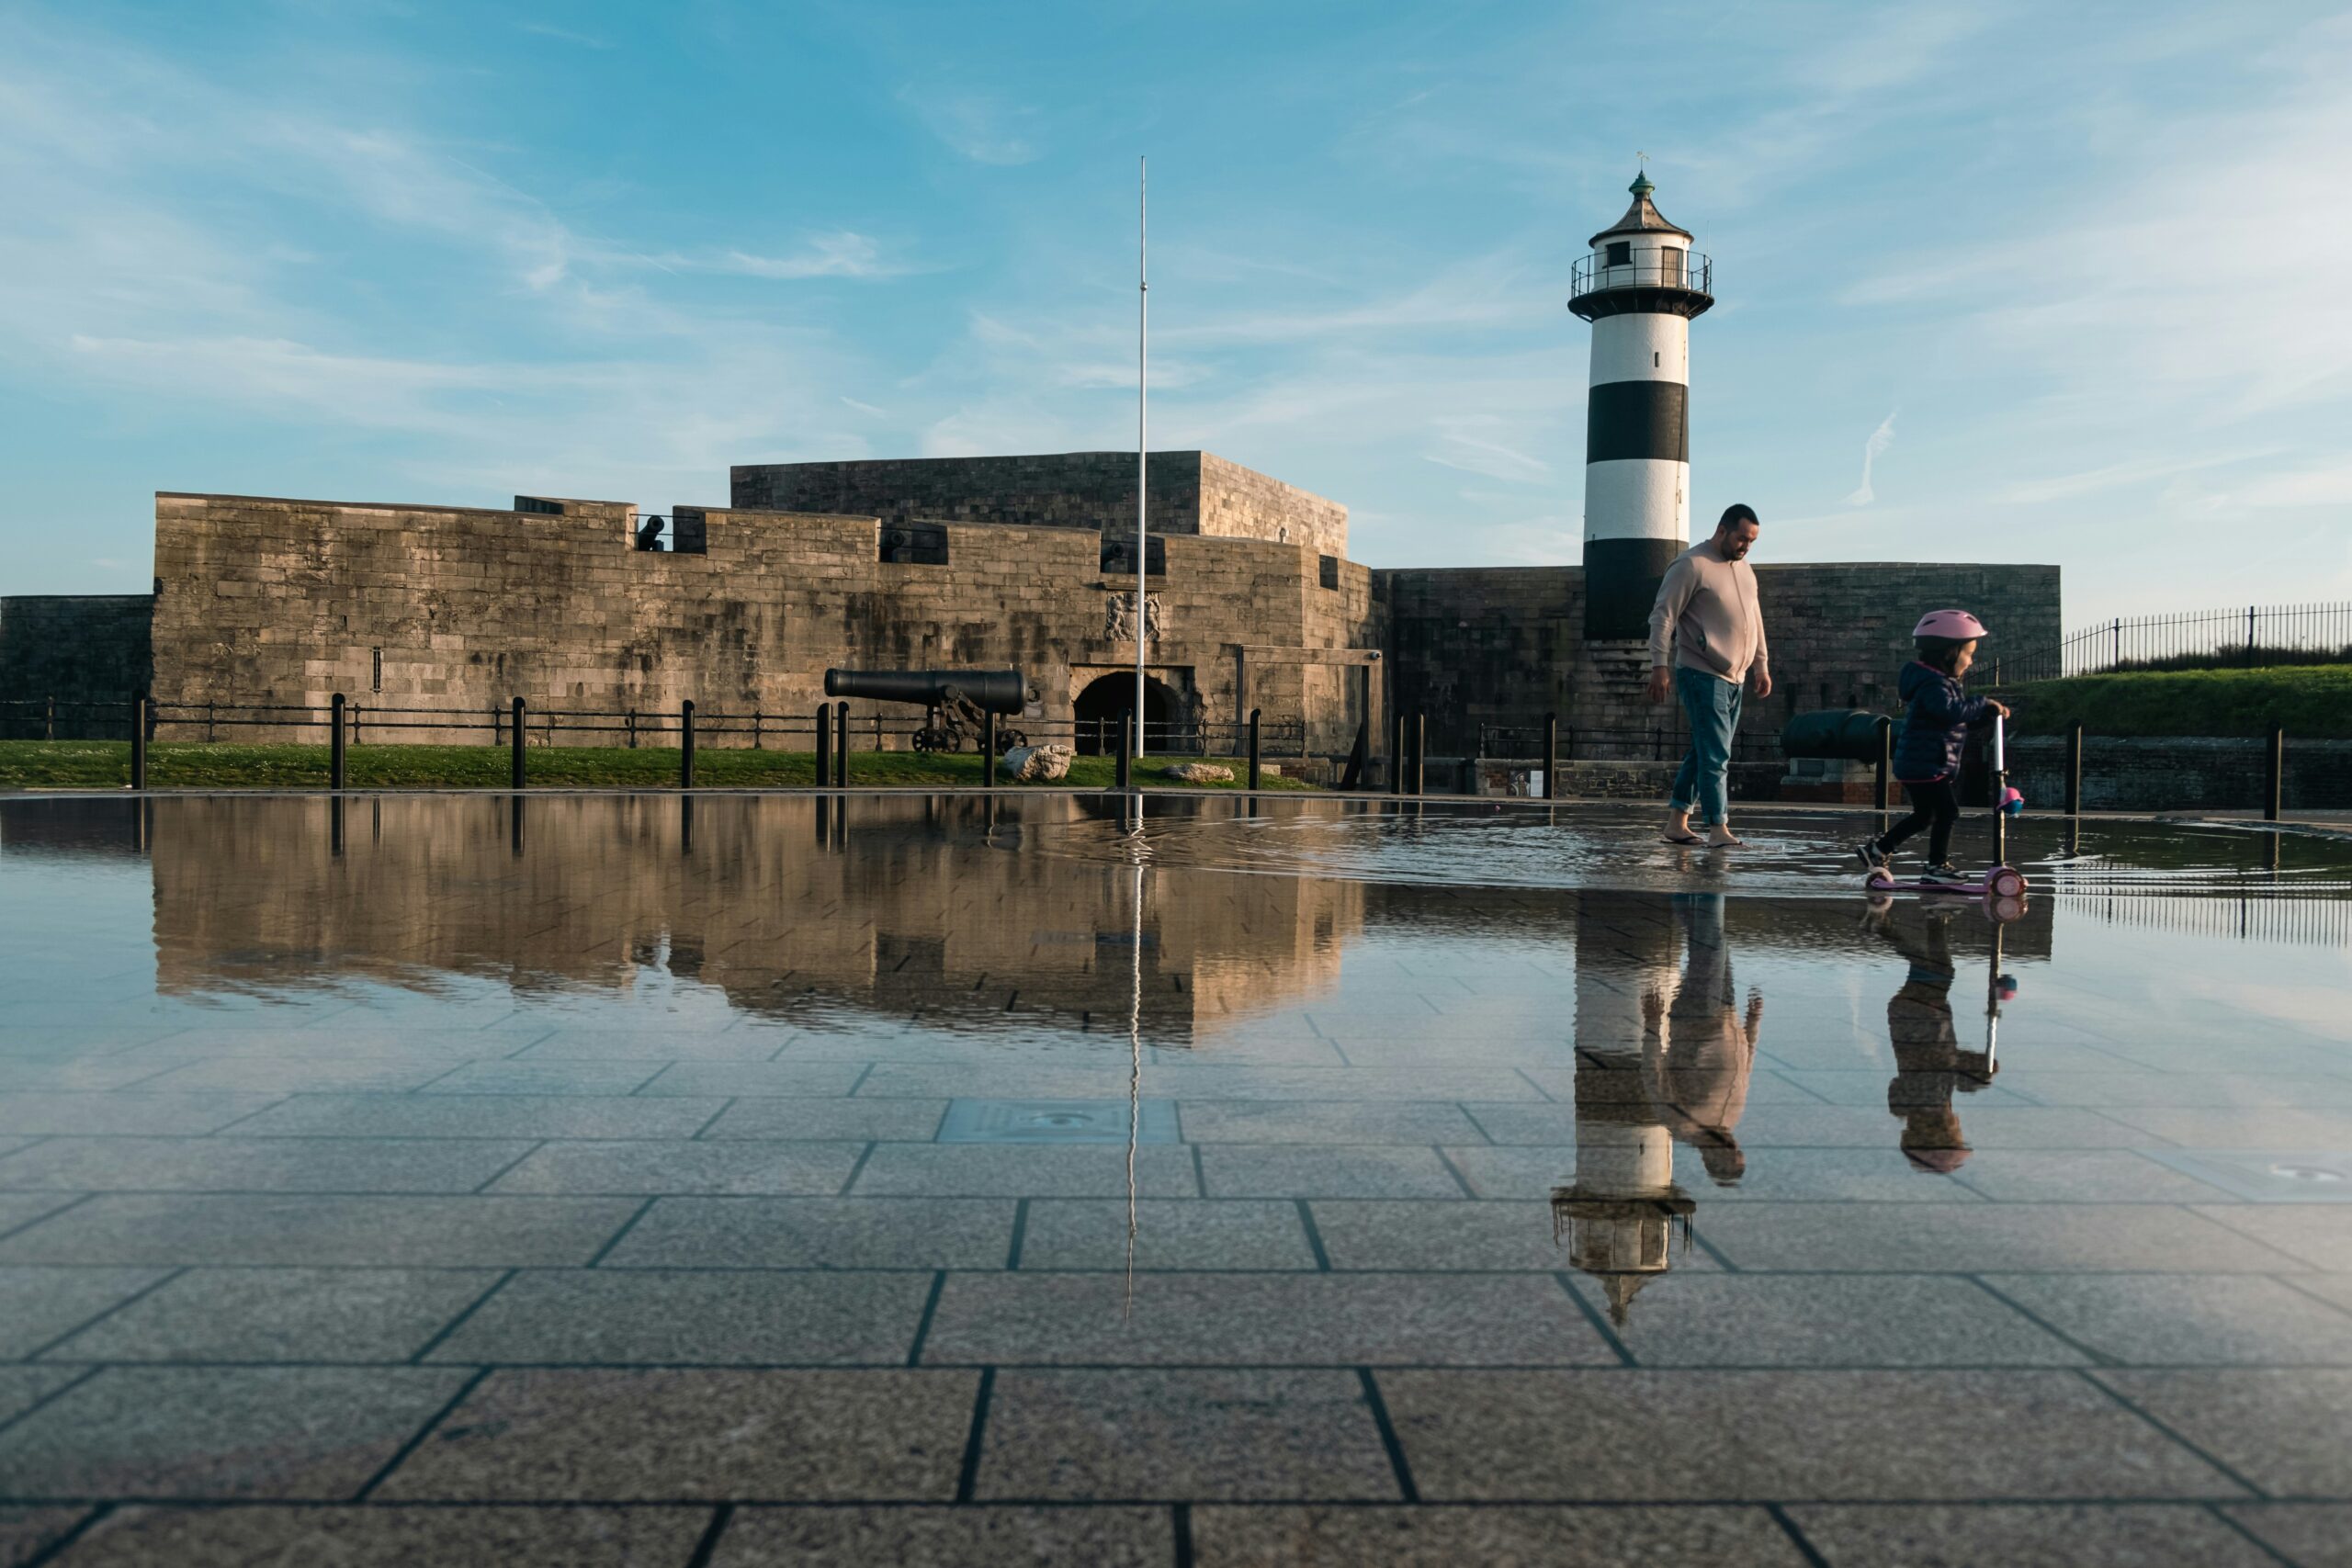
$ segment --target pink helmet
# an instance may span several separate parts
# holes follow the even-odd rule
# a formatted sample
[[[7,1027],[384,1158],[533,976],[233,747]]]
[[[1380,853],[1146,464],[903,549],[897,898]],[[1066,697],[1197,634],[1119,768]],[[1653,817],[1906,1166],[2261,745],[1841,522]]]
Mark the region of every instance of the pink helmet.
[[[1959,640],[1980,638],[1988,635],[1986,627],[1973,615],[1958,609],[1944,609],[1929,613],[1917,623],[1913,635],[1917,637],[1933,637]]]

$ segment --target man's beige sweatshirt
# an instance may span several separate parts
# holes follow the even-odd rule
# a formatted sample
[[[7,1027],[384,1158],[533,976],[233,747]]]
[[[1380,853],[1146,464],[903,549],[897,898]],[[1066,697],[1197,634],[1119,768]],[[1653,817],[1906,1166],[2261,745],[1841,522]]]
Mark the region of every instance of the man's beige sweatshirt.
[[[1753,568],[1745,560],[1725,560],[1712,536],[1679,556],[1667,570],[1650,616],[1648,645],[1652,667],[1668,665],[1669,639],[1679,652],[1674,662],[1734,683],[1746,680],[1751,669],[1768,670],[1768,650]]]

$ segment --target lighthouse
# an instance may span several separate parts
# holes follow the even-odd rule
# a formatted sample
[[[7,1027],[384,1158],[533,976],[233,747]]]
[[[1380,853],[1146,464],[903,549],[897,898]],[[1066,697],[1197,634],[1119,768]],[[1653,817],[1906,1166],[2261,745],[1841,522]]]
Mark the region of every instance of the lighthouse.
[[[1590,641],[1645,637],[1648,614],[1666,567],[1690,544],[1689,322],[1713,304],[1710,260],[1691,251],[1692,235],[1658,213],[1645,173],[1629,186],[1634,201],[1618,221],[1590,238],[1590,254],[1575,263],[1569,310],[1593,326],[1587,429],[1584,550],[1587,638]]]

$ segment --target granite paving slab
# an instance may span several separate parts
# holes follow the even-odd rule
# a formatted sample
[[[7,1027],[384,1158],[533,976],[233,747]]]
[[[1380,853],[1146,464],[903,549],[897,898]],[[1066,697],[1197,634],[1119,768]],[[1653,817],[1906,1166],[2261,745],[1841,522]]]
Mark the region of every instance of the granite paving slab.
[[[1774,1276],[1679,1272],[1652,1281],[1633,1298],[1616,1333],[1639,1364],[1664,1367],[1832,1367],[2074,1366],[2090,1359],[2016,1309],[2004,1304],[1964,1279],[1950,1276]],[[1602,1280],[1572,1273],[1572,1286],[1597,1312],[1608,1314],[1611,1303]]]
[[[22,1091],[0,1093],[0,1134],[21,1135],[199,1135],[218,1131],[278,1101],[279,1095],[209,1091],[176,1093],[116,1090],[102,1092]]]
[[[430,1359],[446,1362],[713,1365],[904,1365],[933,1280],[914,1271],[840,1273],[718,1270],[595,1269],[518,1272],[434,1350]]]
[[[377,1495],[387,1499],[537,1500],[948,1501],[954,1498],[980,1374],[964,1371],[752,1371],[525,1370],[494,1371],[392,1472]]]
[[[201,1138],[60,1137],[0,1161],[0,1187],[101,1191],[449,1193],[471,1192],[533,1148],[528,1140],[424,1139],[289,1139],[230,1134]]]
[[[969,1145],[877,1144],[849,1190],[861,1196],[1064,1197],[1125,1196],[1130,1189],[1126,1149],[1117,1146],[1016,1146]],[[1187,1198],[1199,1195],[1198,1176],[1191,1148],[1163,1145],[1137,1148],[1132,1173],[1136,1191],[1148,1197]]]
[[[1146,1200],[1134,1205],[1133,1259],[1137,1269],[1314,1269],[1318,1266],[1295,1203],[1277,1201],[1208,1201]],[[1024,1269],[1109,1270],[1125,1268],[1129,1258],[1130,1208],[1123,1200],[1035,1200],[1030,1204],[1018,1266]]]
[[[254,1137],[434,1138],[690,1138],[723,1109],[725,1100],[594,1096],[415,1094],[370,1096],[303,1095],[288,1099],[239,1127],[240,1135]]]
[[[2288,1561],[2306,1568],[2352,1568],[2352,1503],[2269,1503],[2228,1505],[2220,1510]]]
[[[1208,1504],[1191,1512],[1196,1568],[1298,1568],[1301,1564],[1390,1568],[1466,1568],[1473,1564],[1516,1568],[1616,1568],[1635,1563],[1661,1568],[1803,1568],[1808,1560],[1762,1507],[1363,1506],[1339,1507]]]
[[[710,1561],[712,1568],[852,1568],[885,1564],[916,1568],[1010,1564],[1084,1564],[1088,1568],[1160,1568],[1174,1561],[1173,1525],[1166,1508],[1107,1506],[1065,1507],[905,1506],[897,1507],[742,1508],[735,1512]]]
[[[658,1200],[602,1259],[604,1268],[989,1269],[1003,1267],[1009,1255],[1018,1204],[1012,1199],[948,1199],[672,1197]]]
[[[1715,1204],[1703,1208],[1694,1222],[1708,1242],[1740,1268],[1763,1270],[1964,1271],[2159,1271],[2261,1272],[2294,1268],[2294,1258],[2188,1210],[2167,1205],[1972,1203],[1891,1205],[1753,1202]]]
[[[628,1198],[462,1197],[167,1194],[100,1195],[0,1241],[0,1262],[120,1264],[155,1267],[205,1265],[331,1265],[439,1267],[516,1267],[584,1264],[636,1213],[641,1201]]]
[[[2073,1340],[2123,1365],[2352,1366],[2352,1313],[2332,1306],[2278,1279],[2243,1275],[1985,1275],[1985,1283]]]
[[[1307,1145],[1222,1144],[1204,1146],[1200,1153],[1201,1172],[1211,1198],[1270,1198],[1460,1199],[1465,1197],[1462,1183],[1434,1148],[1424,1145]]]
[[[2233,1481],[2071,1371],[1384,1371],[1374,1373],[1422,1497],[1434,1500],[1668,1501],[1771,1496],[1845,1500],[2235,1498],[2244,1494]]]
[[[465,1384],[466,1371],[441,1368],[170,1368],[110,1367],[0,1432],[0,1495],[35,1500],[98,1497],[253,1497],[333,1500],[350,1497]]]
[[[2201,1219],[2226,1226],[2233,1232],[2258,1240],[2283,1256],[2309,1267],[2334,1273],[2352,1273],[2352,1205],[2233,1205],[2199,1206],[2194,1212]]]
[[[58,1562],[69,1568],[415,1568],[445,1564],[561,1564],[565,1568],[684,1568],[711,1520],[709,1509],[698,1507],[443,1507],[396,1506],[279,1507],[247,1505],[202,1508],[134,1506],[113,1512],[92,1528]]]
[[[736,1100],[699,1135],[706,1140],[728,1139],[929,1142],[933,1136],[949,1103],[944,1100],[890,1100],[748,1097]]]
[[[995,1375],[975,1495],[988,1498],[1095,1500],[1356,1498],[1396,1500],[1399,1490],[1360,1377],[1347,1370],[1012,1371]]]
[[[2263,1568],[2276,1560],[2201,1506],[2095,1505],[1793,1506],[1787,1511],[1828,1568],[1900,1563],[1911,1568]]]
[[[1308,1205],[1333,1269],[1354,1271],[1559,1271],[1570,1267],[1570,1256],[1550,1201],[1484,1201],[1473,1203],[1442,1201],[1364,1201],[1320,1200]],[[1677,1246],[1668,1260],[1676,1272],[1715,1269],[1720,1266],[1702,1249]]]
[[[2352,1496],[2352,1369],[2229,1369],[2211,1370],[2118,1370],[2092,1374],[2162,1424],[2273,1496],[2339,1500]]]
[[[0,1265],[0,1359],[25,1359],[53,1339],[61,1337],[165,1277],[163,1269],[153,1269],[47,1267]]]
[[[571,1193],[832,1195],[840,1191],[867,1147],[862,1143],[616,1140],[550,1142],[543,1145],[486,1189],[497,1193]]]
[[[503,1277],[494,1269],[191,1269],[52,1349],[51,1359],[68,1361],[153,1362],[403,1362]]]
[[[0,1506],[0,1568],[23,1568],[40,1557],[51,1545],[69,1532],[91,1510],[74,1506],[41,1507]]]
[[[1331,1101],[1194,1100],[1179,1105],[1184,1140],[1203,1144],[1228,1143],[1297,1147],[1320,1145],[1387,1144],[1428,1145],[1445,1143],[1482,1141],[1478,1129],[1459,1105],[1447,1102],[1378,1100]]]
[[[1526,1365],[1614,1364],[1616,1356],[1555,1280],[1540,1275],[1138,1274],[1131,1296],[1125,1274],[956,1274],[947,1277],[923,1351],[924,1364]]]

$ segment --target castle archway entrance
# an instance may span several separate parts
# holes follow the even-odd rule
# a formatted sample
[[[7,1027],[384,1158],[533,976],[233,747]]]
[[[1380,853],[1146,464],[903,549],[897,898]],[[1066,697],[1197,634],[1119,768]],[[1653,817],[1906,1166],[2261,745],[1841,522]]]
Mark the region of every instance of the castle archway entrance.
[[[1080,692],[1074,701],[1077,752],[1086,755],[1115,754],[1119,746],[1122,721],[1134,711],[1136,678],[1131,671],[1097,677]],[[1144,749],[1145,752],[1166,749],[1180,708],[1174,691],[1156,678],[1147,676]]]

